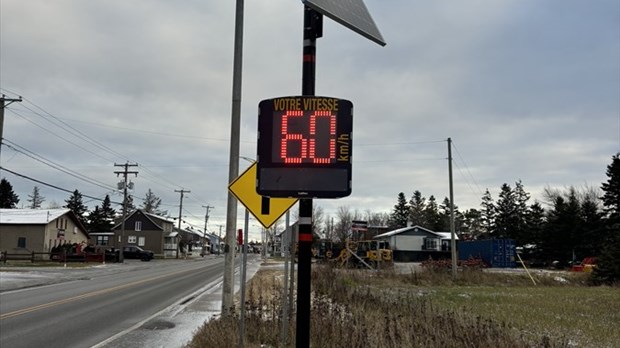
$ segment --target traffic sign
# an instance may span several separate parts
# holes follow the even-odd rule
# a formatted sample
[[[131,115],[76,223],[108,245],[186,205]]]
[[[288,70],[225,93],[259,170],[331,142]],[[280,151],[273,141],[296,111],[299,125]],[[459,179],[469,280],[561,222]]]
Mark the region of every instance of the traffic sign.
[[[257,155],[258,161],[257,186],[256,190],[259,194],[271,197],[322,198],[336,198],[348,196],[351,192],[351,165],[353,104],[347,100],[329,97],[311,96],[289,96],[263,100],[259,104]]]
[[[269,228],[298,201],[294,198],[270,198],[259,195],[256,191],[257,165],[255,162],[243,173],[229,185],[229,190],[265,228]]]

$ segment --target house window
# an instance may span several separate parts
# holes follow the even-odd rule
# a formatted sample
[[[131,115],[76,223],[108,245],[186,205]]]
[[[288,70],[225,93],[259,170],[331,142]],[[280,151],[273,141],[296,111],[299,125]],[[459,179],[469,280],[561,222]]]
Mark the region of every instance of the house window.
[[[130,235],[129,237],[128,235],[128,243],[135,244],[137,240],[137,237],[135,236]]]
[[[145,237],[142,236],[138,238],[138,246],[142,246],[141,247],[145,246]]]
[[[106,236],[101,235],[97,236],[96,244],[102,246],[107,246],[109,242],[109,236]]]
[[[24,237],[18,237],[17,247],[20,248],[26,248],[26,238]]]
[[[142,223],[142,221],[136,221],[135,224],[135,231],[141,231]]]
[[[438,239],[434,238],[425,238],[424,242],[424,246],[425,250],[437,250],[438,248]]]

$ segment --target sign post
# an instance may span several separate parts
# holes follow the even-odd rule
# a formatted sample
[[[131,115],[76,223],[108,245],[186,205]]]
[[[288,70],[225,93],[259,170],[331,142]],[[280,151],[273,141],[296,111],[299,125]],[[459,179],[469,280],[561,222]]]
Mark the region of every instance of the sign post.
[[[322,37],[322,22],[325,15],[383,46],[384,41],[362,0],[301,0],[304,4],[302,83],[302,96],[278,98],[261,102],[259,124],[257,193],[272,197],[299,197],[298,273],[296,335],[296,348],[306,348],[310,346],[311,255],[312,233],[312,198],[335,198],[348,196],[351,192],[351,152],[352,108],[351,102],[335,98],[315,97],[316,55],[316,39]]]
[[[259,105],[258,142],[257,146],[258,154],[257,192],[263,196],[276,197],[321,198],[337,198],[351,195],[351,172],[353,104],[347,100],[328,97],[302,96],[292,96],[262,100]]]

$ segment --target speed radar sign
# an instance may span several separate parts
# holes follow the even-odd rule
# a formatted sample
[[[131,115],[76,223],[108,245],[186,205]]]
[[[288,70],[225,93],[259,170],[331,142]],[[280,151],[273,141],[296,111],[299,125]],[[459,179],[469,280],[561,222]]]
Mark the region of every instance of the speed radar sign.
[[[354,105],[348,100],[327,97],[305,96],[292,96],[264,100],[259,103],[257,158],[258,165],[257,180],[257,193],[264,196],[277,197],[318,198],[336,198],[350,195],[351,191],[352,110]]]

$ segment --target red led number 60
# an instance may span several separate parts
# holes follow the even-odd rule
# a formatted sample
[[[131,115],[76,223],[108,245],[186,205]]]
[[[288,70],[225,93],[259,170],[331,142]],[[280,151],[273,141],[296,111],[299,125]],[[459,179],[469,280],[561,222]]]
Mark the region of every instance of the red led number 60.
[[[296,117],[304,117],[304,111],[288,111],[282,116],[281,125],[281,133],[280,156],[281,160],[285,163],[299,163],[330,164],[336,157],[336,116],[329,111],[315,111],[310,114],[308,127],[308,131],[305,135],[301,133],[289,133],[289,118]],[[289,154],[288,147],[291,142],[298,142],[300,150],[297,156],[293,157]],[[329,121],[329,127],[327,131],[320,131],[324,134],[317,134],[317,121]],[[327,157],[317,157],[317,145],[324,149],[327,144],[328,152]],[[326,129],[323,126],[319,129]]]

